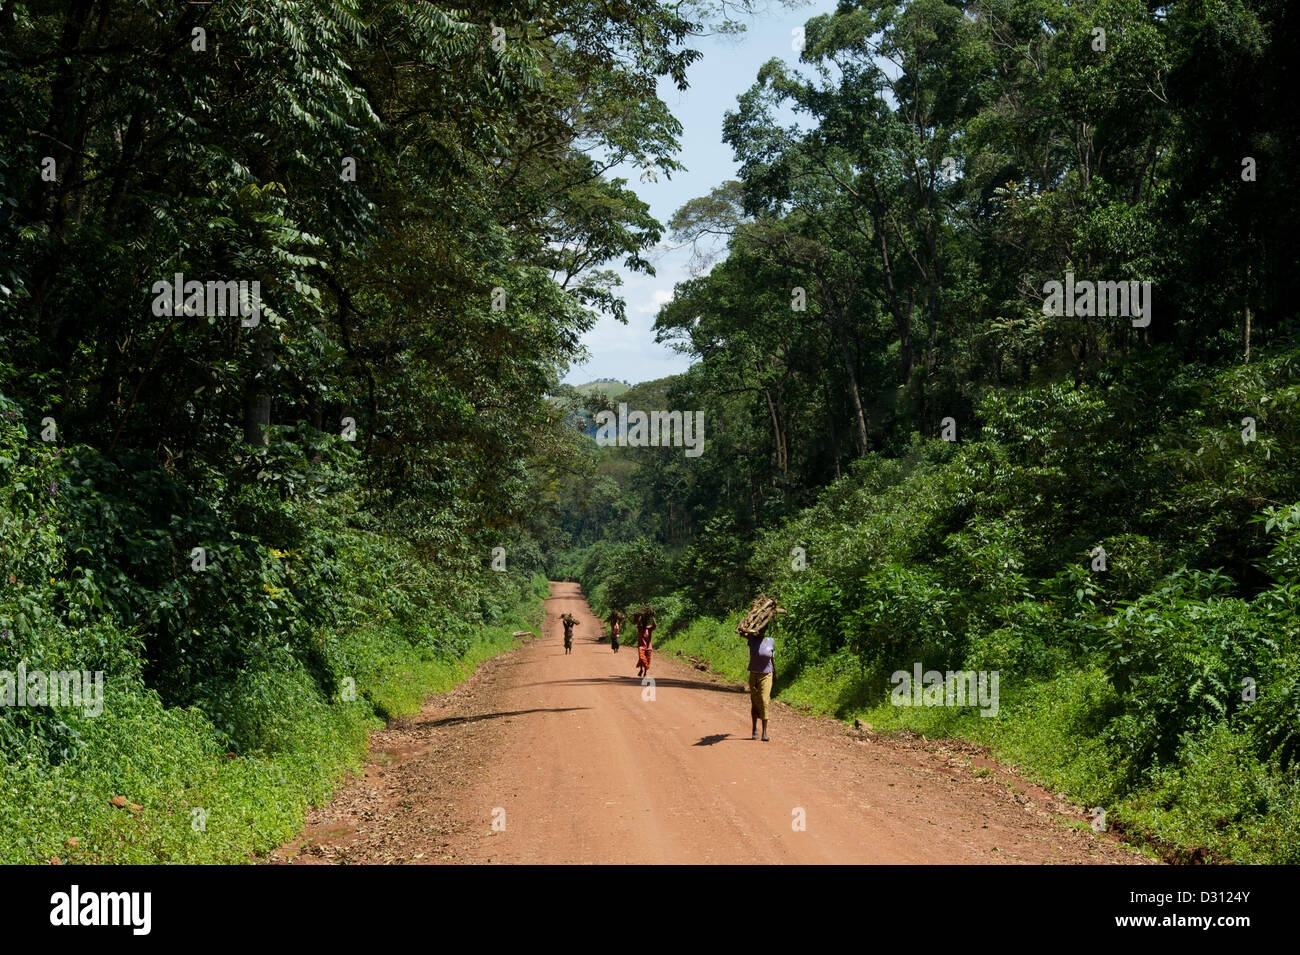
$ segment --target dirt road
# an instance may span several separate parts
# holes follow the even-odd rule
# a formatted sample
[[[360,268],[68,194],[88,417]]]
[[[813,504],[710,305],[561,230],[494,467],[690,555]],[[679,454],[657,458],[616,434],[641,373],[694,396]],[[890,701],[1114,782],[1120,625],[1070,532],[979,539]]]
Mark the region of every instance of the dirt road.
[[[576,584],[553,583],[543,635],[488,663],[456,690],[430,699],[419,717],[398,720],[375,736],[365,774],[346,783],[330,806],[312,812],[301,836],[272,855],[275,862],[711,863],[1085,863],[1142,862],[1143,858],[1086,828],[1081,810],[1018,778],[966,745],[885,738],[774,705],[771,743],[750,740],[747,692],[736,684],[716,681],[679,658],[655,653],[653,694],[637,680],[635,646],[613,653]],[[572,655],[564,655],[559,615],[567,611],[579,618]]]

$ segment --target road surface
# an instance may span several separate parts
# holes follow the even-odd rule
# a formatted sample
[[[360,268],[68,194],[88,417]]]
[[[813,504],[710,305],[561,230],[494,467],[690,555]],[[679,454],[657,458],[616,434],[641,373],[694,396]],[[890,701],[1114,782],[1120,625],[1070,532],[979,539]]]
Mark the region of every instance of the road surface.
[[[1082,810],[1018,777],[969,744],[893,738],[849,729],[835,720],[801,714],[774,702],[770,743],[751,740],[747,693],[742,686],[712,677],[679,657],[655,652],[653,694],[636,676],[635,644],[613,653],[576,583],[553,583],[542,635],[486,663],[456,690],[430,698],[419,716],[397,720],[372,737],[371,756],[363,774],[344,783],[331,805],[310,812],[301,836],[272,854],[272,861],[304,863],[1136,863],[1145,859],[1088,828]],[[564,655],[559,616],[567,611],[579,618],[572,655]]]

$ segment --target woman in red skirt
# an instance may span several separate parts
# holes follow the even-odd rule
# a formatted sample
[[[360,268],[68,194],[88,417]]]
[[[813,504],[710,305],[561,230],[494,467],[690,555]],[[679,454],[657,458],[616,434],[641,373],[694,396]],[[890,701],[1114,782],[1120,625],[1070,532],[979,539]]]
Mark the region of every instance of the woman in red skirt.
[[[652,649],[651,644],[652,634],[656,626],[655,618],[652,609],[637,616],[635,622],[637,627],[638,677],[645,677],[650,666]]]

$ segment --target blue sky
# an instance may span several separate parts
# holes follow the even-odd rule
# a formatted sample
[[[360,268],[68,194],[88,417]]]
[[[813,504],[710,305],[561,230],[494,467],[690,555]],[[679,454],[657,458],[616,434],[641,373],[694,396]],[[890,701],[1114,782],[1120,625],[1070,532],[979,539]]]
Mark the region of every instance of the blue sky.
[[[766,15],[749,22],[747,32],[739,37],[711,37],[697,43],[704,56],[690,68],[690,89],[681,94],[669,80],[660,81],[660,95],[683,125],[678,159],[686,168],[674,174],[671,180],[660,174],[657,182],[640,181],[639,171],[624,166],[611,174],[627,178],[658,220],[665,225],[673,213],[689,199],[703,195],[735,174],[737,167],[729,147],[721,141],[723,114],[735,106],[736,97],[751,86],[761,65],[775,56],[797,64],[799,55],[792,47],[793,31],[811,17],[834,10],[834,0],[817,0],[792,10],[773,3]],[[679,373],[687,369],[690,359],[654,342],[653,322],[658,309],[670,299],[675,283],[688,277],[689,248],[654,254],[655,276],[632,273],[611,262],[624,281],[620,291],[628,306],[626,326],[605,315],[583,339],[590,360],[571,367],[562,380],[573,385],[604,378],[641,382]]]

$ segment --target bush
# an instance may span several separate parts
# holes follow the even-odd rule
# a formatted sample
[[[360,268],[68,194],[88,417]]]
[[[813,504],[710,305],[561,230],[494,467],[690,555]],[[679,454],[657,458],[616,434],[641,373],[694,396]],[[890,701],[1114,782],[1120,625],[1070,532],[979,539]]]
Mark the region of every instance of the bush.
[[[1183,735],[1195,734],[1232,717],[1242,709],[1242,679],[1262,672],[1277,647],[1247,603],[1238,599],[1214,596],[1223,586],[1221,579],[1197,572],[1187,572],[1170,578],[1158,591],[1131,603],[1108,622],[1108,636],[1099,649],[1107,675],[1124,702],[1123,711],[1109,729],[1109,737],[1129,759],[1135,773],[1145,772],[1172,759]]]

